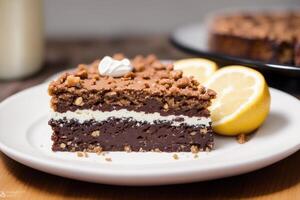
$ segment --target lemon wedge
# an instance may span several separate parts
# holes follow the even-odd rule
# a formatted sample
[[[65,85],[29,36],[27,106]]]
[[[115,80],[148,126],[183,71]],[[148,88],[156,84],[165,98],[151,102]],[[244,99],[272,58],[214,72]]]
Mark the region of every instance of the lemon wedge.
[[[215,90],[217,93],[217,98],[213,102],[210,108],[214,131],[220,134],[233,136],[235,135],[251,133],[259,127],[265,120],[269,112],[270,106],[270,93],[266,82],[262,74],[253,69],[241,66],[229,66],[221,69],[214,73],[205,85],[209,88]]]
[[[186,76],[193,76],[199,83],[203,83],[207,81],[210,76],[217,70],[217,64],[214,62],[206,59],[200,58],[191,58],[189,59],[184,59],[176,61],[172,64],[174,64],[174,69],[183,71],[183,75]]]

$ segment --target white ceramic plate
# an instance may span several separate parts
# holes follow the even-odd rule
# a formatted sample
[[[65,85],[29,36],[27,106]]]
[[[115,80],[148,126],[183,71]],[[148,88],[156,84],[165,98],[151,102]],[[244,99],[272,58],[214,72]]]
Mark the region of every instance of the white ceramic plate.
[[[179,159],[175,160],[172,153],[143,153],[109,152],[106,156],[90,154],[87,158],[77,157],[76,153],[55,153],[50,150],[51,144],[51,131],[47,123],[49,116],[49,98],[47,94],[47,85],[43,84],[21,92],[7,99],[0,104],[0,148],[2,152],[13,159],[30,167],[53,174],[70,178],[93,182],[120,185],[155,185],[183,183],[213,179],[235,175],[255,170],[264,167],[282,159],[297,151],[300,147],[299,121],[300,117],[300,103],[296,98],[275,89],[271,89],[272,102],[270,115],[264,125],[251,137],[250,141],[242,145],[237,143],[234,138],[216,137],[216,149],[211,152],[200,152],[198,158],[194,158],[191,153],[178,153]],[[105,161],[106,157],[112,158],[112,162]]]

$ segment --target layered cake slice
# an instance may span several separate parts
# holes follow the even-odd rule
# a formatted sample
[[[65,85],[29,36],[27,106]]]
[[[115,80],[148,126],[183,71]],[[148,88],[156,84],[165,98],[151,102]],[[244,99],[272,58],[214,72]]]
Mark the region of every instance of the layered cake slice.
[[[267,62],[300,66],[300,12],[293,11],[293,12],[274,11],[272,12],[244,12],[220,15],[215,17],[210,23],[209,46],[210,50],[214,52],[244,58],[248,58]]]
[[[105,57],[100,61],[96,61],[89,65],[80,64],[73,73],[66,73],[50,84],[48,89],[51,96],[51,106],[53,110],[49,124],[52,128],[53,151],[81,151],[94,152],[100,149],[106,151],[156,151],[169,152],[208,151],[213,148],[214,143],[210,117],[210,113],[207,108],[211,105],[211,100],[216,96],[215,92],[202,86],[191,77],[184,77],[181,71],[175,71],[172,64],[163,64],[152,55],[146,57],[138,56],[131,60],[126,59],[120,54],[113,57]]]

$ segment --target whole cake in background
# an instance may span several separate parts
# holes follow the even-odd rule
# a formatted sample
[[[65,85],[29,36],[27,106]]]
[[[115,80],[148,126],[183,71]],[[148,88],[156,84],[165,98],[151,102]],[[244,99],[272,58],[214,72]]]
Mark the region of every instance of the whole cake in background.
[[[153,54],[146,57],[138,56],[130,60],[117,53],[113,58],[107,56],[88,65],[82,64],[73,72],[64,74],[50,84],[48,89],[51,96],[51,106],[53,110],[49,124],[52,128],[53,151],[85,151],[89,152],[106,151],[154,151],[171,152],[208,151],[213,148],[214,142],[209,110],[207,109],[211,104],[211,100],[217,96],[215,92],[202,86],[192,77],[184,77],[181,71],[174,70],[172,64],[160,62]]]
[[[237,57],[253,59],[266,62],[291,65],[300,66],[300,12],[285,12],[272,11],[268,12],[244,12],[232,14],[227,14],[216,16],[211,22],[209,28],[209,47],[211,51]]]

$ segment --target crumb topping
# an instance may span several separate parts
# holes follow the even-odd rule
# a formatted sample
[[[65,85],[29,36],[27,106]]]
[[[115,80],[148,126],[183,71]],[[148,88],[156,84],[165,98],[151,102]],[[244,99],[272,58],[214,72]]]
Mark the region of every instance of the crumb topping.
[[[108,95],[114,96],[119,91],[125,91],[142,90],[149,93],[159,95],[174,95],[174,94],[183,96],[198,97],[199,99],[208,100],[215,97],[216,93],[212,90],[206,89],[202,86],[194,79],[191,77],[185,77],[182,75],[182,71],[177,71],[173,70],[173,65],[170,63],[163,63],[157,59],[154,55],[149,55],[145,57],[139,55],[132,59],[131,62],[134,68],[134,71],[128,73],[122,77],[115,78],[108,76],[101,76],[98,71],[99,60],[97,60],[90,65],[80,64],[74,72],[64,74],[57,80],[52,82],[49,87],[49,94],[52,95],[67,90],[70,92],[74,92],[75,90],[82,91],[106,91]],[[76,105],[82,105],[81,99],[76,99],[74,103]],[[121,54],[118,54],[113,57],[121,58]]]

